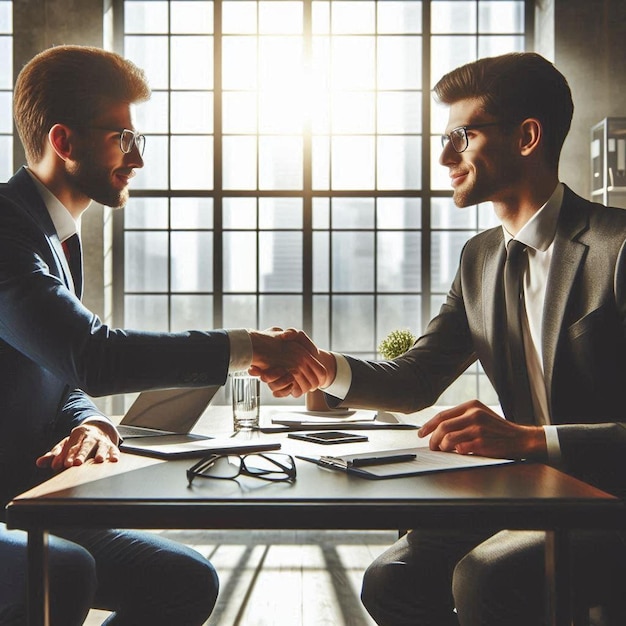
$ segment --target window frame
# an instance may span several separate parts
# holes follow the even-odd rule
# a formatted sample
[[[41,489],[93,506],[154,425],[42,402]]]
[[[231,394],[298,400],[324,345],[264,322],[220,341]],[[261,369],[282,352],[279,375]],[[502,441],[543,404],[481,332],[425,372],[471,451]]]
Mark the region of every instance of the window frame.
[[[212,326],[216,328],[228,326],[228,320],[224,318],[224,237],[225,229],[222,212],[224,201],[231,197],[257,199],[257,217],[259,199],[302,197],[302,290],[298,294],[302,299],[302,328],[317,341],[314,325],[314,300],[318,293],[314,290],[313,241],[315,230],[313,224],[313,207],[316,199],[351,198],[388,198],[400,197],[417,199],[421,202],[420,217],[421,256],[420,287],[416,295],[420,296],[420,327],[411,329],[420,334],[427,323],[435,314],[445,294],[432,288],[433,239],[440,232],[473,234],[480,230],[479,210],[475,209],[475,228],[465,227],[438,228],[431,223],[432,200],[452,198],[452,190],[431,189],[431,145],[441,132],[440,128],[432,129],[431,58],[431,45],[434,35],[431,31],[431,5],[439,0],[425,0],[421,2],[422,10],[421,52],[422,56],[421,121],[421,189],[383,190],[379,189],[363,190],[314,189],[311,173],[312,134],[304,132],[303,181],[302,190],[224,190],[222,183],[222,114],[219,94],[223,92],[221,66],[221,0],[214,0],[214,49],[213,188],[209,190],[131,190],[131,197],[154,198],[179,198],[192,196],[213,199],[213,266],[212,283],[213,313]],[[125,236],[124,213],[116,210],[113,214],[113,320],[116,325],[124,326],[124,299],[130,293],[125,291],[124,278],[125,255],[124,244]],[[124,0],[113,0],[114,31],[114,48],[124,54]],[[524,0],[524,48],[532,51],[534,40],[534,10],[532,0]],[[303,0],[304,20],[304,38],[311,37],[311,14],[312,0]],[[481,380],[484,376],[478,364],[465,373],[475,377],[475,396],[481,397]],[[378,298],[381,294],[374,279],[374,289],[366,294],[374,298],[373,329],[377,333]],[[260,306],[259,299],[275,292],[261,291],[259,280],[253,294],[257,302],[256,327],[259,327]],[[323,346],[333,349],[332,306],[329,306],[329,341]],[[375,344],[372,350],[351,352],[358,356],[375,357]],[[169,317],[171,321],[171,283],[167,292]],[[257,223],[256,233],[257,241],[257,269],[260,263],[258,242],[260,230]],[[480,32],[477,27],[474,33],[477,58]],[[344,294],[333,290],[331,281],[327,298]],[[480,0],[473,0],[477,25]],[[377,250],[376,233],[381,231],[374,225],[374,254]],[[407,320],[407,326],[413,325],[415,320]],[[168,247],[171,254],[171,236]]]

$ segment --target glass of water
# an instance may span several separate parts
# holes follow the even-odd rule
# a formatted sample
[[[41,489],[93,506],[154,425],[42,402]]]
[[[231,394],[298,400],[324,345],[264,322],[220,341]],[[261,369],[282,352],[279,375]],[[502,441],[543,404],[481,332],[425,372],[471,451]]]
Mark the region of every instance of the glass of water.
[[[248,430],[259,426],[260,396],[260,380],[256,377],[251,376],[246,372],[233,372],[230,376],[232,405],[233,413],[233,425],[235,431]]]

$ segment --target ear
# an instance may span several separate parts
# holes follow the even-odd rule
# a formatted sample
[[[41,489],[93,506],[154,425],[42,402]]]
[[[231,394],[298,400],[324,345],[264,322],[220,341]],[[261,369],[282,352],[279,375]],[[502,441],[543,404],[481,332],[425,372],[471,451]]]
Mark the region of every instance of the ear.
[[[63,124],[55,124],[50,130],[48,134],[48,142],[58,157],[65,161],[71,157],[73,150],[73,144],[74,134],[71,128]]]
[[[519,125],[520,137],[519,148],[521,156],[528,156],[537,151],[543,139],[543,128],[541,122],[535,118],[527,118]]]

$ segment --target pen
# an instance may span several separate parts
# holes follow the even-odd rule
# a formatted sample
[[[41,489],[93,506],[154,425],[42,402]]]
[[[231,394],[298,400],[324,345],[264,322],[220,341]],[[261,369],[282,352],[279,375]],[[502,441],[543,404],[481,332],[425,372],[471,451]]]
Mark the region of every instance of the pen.
[[[356,458],[350,461],[349,465],[353,467],[362,467],[375,465],[379,465],[412,461],[416,458],[416,454],[401,454],[389,456],[379,457]]]
[[[295,455],[296,458],[313,463],[321,467],[332,469],[346,471],[348,463],[341,459],[327,456],[323,456],[319,458],[315,458],[297,455]]]

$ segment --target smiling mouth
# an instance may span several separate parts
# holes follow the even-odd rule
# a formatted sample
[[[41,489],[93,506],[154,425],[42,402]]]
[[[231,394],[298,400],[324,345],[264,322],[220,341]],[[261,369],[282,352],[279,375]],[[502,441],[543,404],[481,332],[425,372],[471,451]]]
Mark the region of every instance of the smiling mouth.
[[[134,176],[134,172],[130,171],[132,172],[126,173],[121,173],[119,172],[115,174],[115,178],[120,181],[126,186],[130,183],[130,181]]]
[[[453,187],[459,184],[467,177],[467,173],[465,172],[457,172],[453,173],[450,173],[451,183]]]

